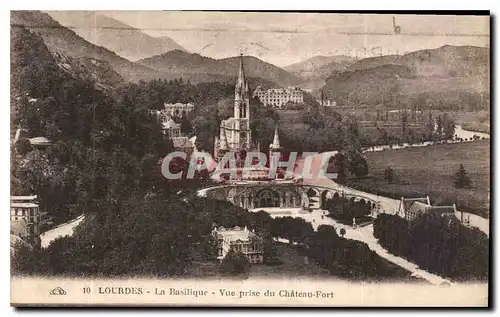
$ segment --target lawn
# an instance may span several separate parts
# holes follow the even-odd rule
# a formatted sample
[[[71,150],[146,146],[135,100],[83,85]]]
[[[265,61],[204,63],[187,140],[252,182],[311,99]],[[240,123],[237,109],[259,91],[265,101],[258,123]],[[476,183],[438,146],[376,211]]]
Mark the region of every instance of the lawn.
[[[490,172],[490,144],[488,140],[467,143],[445,144],[423,147],[365,153],[370,171],[369,176],[363,179],[349,179],[346,184],[370,192],[389,193],[397,198],[403,196],[412,197],[429,195],[432,204],[441,205],[456,203],[459,210],[473,213],[489,218]],[[473,183],[472,188],[468,189],[456,189],[453,185],[455,173],[458,169],[460,164],[464,165],[466,171]],[[395,172],[395,180],[393,184],[388,184],[384,178],[384,170],[390,166]]]

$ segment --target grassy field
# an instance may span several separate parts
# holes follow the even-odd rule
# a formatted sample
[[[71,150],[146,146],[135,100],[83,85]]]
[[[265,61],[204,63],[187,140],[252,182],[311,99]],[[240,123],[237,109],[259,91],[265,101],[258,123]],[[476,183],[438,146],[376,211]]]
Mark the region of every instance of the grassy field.
[[[422,196],[429,195],[433,204],[442,205],[456,203],[459,210],[473,213],[489,218],[490,190],[490,145],[488,140],[467,143],[444,144],[425,147],[366,153],[366,157],[370,170],[369,177],[357,180],[351,179],[347,183],[361,189],[375,193],[378,191],[391,193],[397,196]],[[462,163],[473,183],[473,187],[469,189],[457,189],[453,187],[454,175]],[[395,171],[396,181],[392,184],[388,184],[384,178],[384,170],[389,166]]]
[[[489,134],[491,133],[489,124],[480,123],[472,122],[467,122],[462,124],[462,128],[466,130],[477,132],[485,133]]]

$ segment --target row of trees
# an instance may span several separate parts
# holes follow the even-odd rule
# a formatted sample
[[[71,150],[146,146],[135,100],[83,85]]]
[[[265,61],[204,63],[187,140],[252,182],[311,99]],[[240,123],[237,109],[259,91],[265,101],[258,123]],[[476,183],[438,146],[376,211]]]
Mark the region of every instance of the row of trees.
[[[353,224],[353,218],[356,218],[357,223],[371,214],[371,210],[376,206],[369,201],[365,201],[363,198],[356,202],[354,198],[350,199],[336,195],[331,199],[327,200],[326,207],[329,212],[329,216],[335,219],[340,221],[342,223],[349,224]]]
[[[488,279],[489,247],[489,238],[478,229],[464,226],[454,216],[446,217],[441,217],[426,213],[412,222],[408,222],[404,219],[396,215],[382,214],[376,218],[374,225],[374,235],[389,252],[408,259],[427,271],[456,280],[479,280],[484,281]]]

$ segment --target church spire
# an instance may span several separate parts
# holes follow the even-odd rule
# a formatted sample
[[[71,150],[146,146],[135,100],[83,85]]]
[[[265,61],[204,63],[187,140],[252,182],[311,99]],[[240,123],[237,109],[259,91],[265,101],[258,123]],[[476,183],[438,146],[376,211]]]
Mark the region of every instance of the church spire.
[[[275,150],[281,149],[279,138],[278,130],[278,126],[276,124],[275,130],[273,142],[270,146],[270,149]]]
[[[236,85],[238,87],[245,88],[245,74],[243,64],[243,55],[241,52],[240,57],[240,64],[239,68],[238,77]]]
[[[240,62],[237,81],[236,80],[235,93],[235,99],[238,100],[245,100],[246,98],[246,94],[247,86],[244,69],[243,62],[243,54],[240,54]]]

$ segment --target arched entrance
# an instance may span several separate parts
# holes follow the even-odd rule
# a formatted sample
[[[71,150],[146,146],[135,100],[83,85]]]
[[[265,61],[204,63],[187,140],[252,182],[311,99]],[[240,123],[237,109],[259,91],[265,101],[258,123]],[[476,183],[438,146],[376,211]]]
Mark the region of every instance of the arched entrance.
[[[330,200],[331,196],[327,190],[324,190],[321,194],[321,208],[324,209],[328,209],[328,201]]]
[[[276,207],[280,207],[280,198],[278,193],[269,189],[263,189],[256,193],[254,204],[254,208]]]
[[[312,187],[307,190],[306,195],[308,199],[308,206],[306,206],[310,209],[319,209],[322,207],[321,203],[321,199],[319,191]]]

